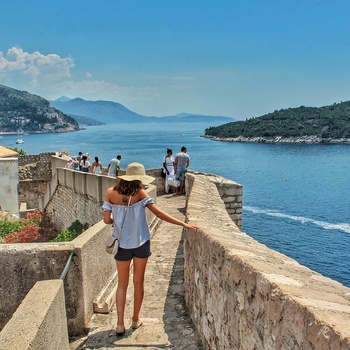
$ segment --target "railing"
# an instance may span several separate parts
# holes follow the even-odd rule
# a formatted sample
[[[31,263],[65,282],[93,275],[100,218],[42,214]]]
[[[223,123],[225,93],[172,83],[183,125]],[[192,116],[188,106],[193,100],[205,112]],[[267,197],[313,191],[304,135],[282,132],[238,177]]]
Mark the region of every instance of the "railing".
[[[72,261],[74,254],[75,256],[74,252],[71,252],[71,253],[68,259],[64,269],[60,277],[61,280],[65,280],[64,279],[68,271],[70,265]]]

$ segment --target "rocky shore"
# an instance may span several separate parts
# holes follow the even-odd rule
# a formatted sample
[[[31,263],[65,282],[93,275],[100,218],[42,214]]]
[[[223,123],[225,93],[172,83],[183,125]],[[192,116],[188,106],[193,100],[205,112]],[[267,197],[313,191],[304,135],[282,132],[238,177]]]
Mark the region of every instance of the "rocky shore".
[[[272,137],[252,137],[252,138],[240,136],[238,137],[228,137],[230,138],[217,137],[209,135],[203,135],[203,137],[209,138],[215,141],[236,142],[264,143],[305,143],[309,144],[326,143],[341,143],[350,144],[350,138],[343,138],[337,139],[327,138],[323,138],[319,136],[311,136],[289,137],[284,137],[280,136]]]

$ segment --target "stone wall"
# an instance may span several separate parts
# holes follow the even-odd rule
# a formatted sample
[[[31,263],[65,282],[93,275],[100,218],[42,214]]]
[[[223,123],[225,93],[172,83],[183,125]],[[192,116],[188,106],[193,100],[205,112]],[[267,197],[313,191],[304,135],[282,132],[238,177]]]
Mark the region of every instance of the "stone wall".
[[[36,180],[40,179],[48,181],[51,179],[51,157],[57,153],[51,152],[49,153],[41,153],[38,155],[21,155],[18,157],[19,175],[20,180],[32,179],[36,179]]]
[[[58,279],[64,268],[70,254],[75,249],[71,244],[61,243],[28,243],[24,244],[0,244],[0,307],[0,329],[2,329],[12,316],[16,309],[37,281],[53,279]],[[79,298],[77,292],[73,290],[71,301],[68,305],[68,314],[72,313]],[[74,285],[74,280],[69,276],[74,276],[74,265],[72,265],[70,273],[65,281],[65,289],[69,290],[70,286]]]
[[[52,156],[56,153],[42,153],[38,155],[23,155],[18,157],[18,176],[19,180],[18,193],[18,197],[19,203],[26,203],[26,207],[29,209],[39,208],[39,197],[46,193],[47,185],[51,180],[52,176],[52,162],[51,164]]]
[[[0,339],[1,349],[24,350],[37,350],[41,349],[60,350],[69,350],[69,344],[67,322],[65,315],[65,306],[63,282],[60,280],[53,280],[49,281],[40,281],[33,287],[16,311],[10,322],[9,321],[0,334]]]
[[[19,213],[18,192],[18,174],[17,170],[18,166],[18,158],[0,158],[0,179],[1,183],[0,190],[0,210],[9,212],[13,214],[18,215]]]
[[[74,221],[78,220],[83,224],[87,223],[91,226],[100,221],[103,216],[102,203],[98,201],[93,197],[86,194],[80,194],[73,190],[62,185],[58,185],[53,195],[51,200],[46,207],[46,211],[52,215],[53,220],[56,224],[59,231],[68,228]]]
[[[201,230],[197,232],[189,232],[184,236],[185,276],[185,298],[191,315],[205,348],[213,350],[237,349],[288,349],[292,350],[331,349],[350,349],[350,289],[303,266],[299,265],[296,261],[257,242],[241,231],[230,219],[216,185],[205,176],[197,176],[193,180],[190,196],[187,207],[187,218],[190,223],[200,225]]]
[[[242,218],[243,196],[243,186],[231,180],[222,177],[217,175],[189,171],[186,175],[186,203],[188,203],[189,198],[194,181],[196,179],[202,178],[205,179],[204,183],[213,184],[216,186],[219,195],[225,207],[226,211],[229,215],[232,221],[236,224],[239,229],[242,229]],[[205,187],[203,191],[206,191]]]

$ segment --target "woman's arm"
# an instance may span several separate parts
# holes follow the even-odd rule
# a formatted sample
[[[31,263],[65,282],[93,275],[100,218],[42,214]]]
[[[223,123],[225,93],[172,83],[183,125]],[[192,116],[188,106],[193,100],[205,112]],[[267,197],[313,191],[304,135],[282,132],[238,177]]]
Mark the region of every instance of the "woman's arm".
[[[163,165],[164,168],[166,173],[169,175],[169,172],[167,168],[166,162],[164,162]]]
[[[178,225],[188,229],[198,230],[199,228],[199,226],[195,225],[190,225],[183,222],[173,217],[161,210],[154,204],[151,204],[147,205],[147,208],[159,218],[170,223]]]
[[[104,215],[103,220],[105,224],[113,224],[113,219],[111,217],[111,211],[104,211]]]

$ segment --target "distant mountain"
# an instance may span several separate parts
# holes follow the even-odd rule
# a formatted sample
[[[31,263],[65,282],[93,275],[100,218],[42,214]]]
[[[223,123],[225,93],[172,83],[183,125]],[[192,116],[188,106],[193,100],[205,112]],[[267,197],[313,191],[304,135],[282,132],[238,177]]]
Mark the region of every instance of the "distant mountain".
[[[98,121],[92,118],[82,116],[71,114],[68,115],[73,118],[81,125],[92,126],[101,125],[105,125],[105,123],[103,122]]]
[[[24,132],[44,133],[49,132],[63,132],[79,130],[79,126],[76,120],[50,106],[50,102],[39,96],[31,94],[25,91],[21,91],[4,85],[0,85],[0,127],[3,132],[17,132],[20,130]]]
[[[192,123],[194,122],[209,123],[213,123],[217,125],[221,123],[235,122],[234,118],[222,116],[209,116],[197,114],[183,113],[181,113],[174,116],[170,116],[160,117],[158,118],[158,122],[168,122],[166,123],[172,122],[177,123],[184,122],[188,122]]]
[[[99,100],[100,101],[89,101],[79,98],[71,99],[67,101],[61,98],[51,102],[52,106],[70,115],[76,115],[88,117],[107,124],[118,123],[143,123],[147,122],[160,123],[198,122],[206,122],[212,125],[220,125],[218,124],[234,121],[234,118],[219,116],[208,116],[196,114],[185,113],[181,113],[174,116],[156,117],[155,116],[149,117],[138,114],[130,110],[121,104],[115,102]]]
[[[71,100],[72,99],[65,96],[62,96],[54,101],[59,102],[66,102]]]
[[[292,137],[318,137],[324,140],[329,139],[346,139],[350,138],[350,101],[335,103],[332,105],[320,107],[309,107],[301,106],[297,108],[293,108],[283,109],[258,117],[226,124],[215,127],[205,129],[205,135],[209,137],[224,138],[271,138],[281,137],[285,138]]]
[[[109,124],[114,123],[137,123],[144,122],[146,117],[138,114],[128,109],[124,106],[116,102],[99,100],[100,101],[89,101],[79,98],[75,98],[68,101],[51,101],[51,105],[56,108],[68,114],[72,115],[76,115],[88,117],[96,120],[102,122]]]

